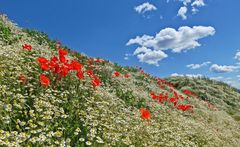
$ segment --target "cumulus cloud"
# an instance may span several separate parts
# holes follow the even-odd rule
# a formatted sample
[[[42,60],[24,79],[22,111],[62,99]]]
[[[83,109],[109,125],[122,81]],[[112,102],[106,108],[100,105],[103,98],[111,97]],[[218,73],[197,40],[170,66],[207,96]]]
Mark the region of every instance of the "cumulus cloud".
[[[235,55],[235,57],[234,58],[239,61],[240,61],[240,51],[238,51]]]
[[[233,72],[240,67],[237,66],[235,66],[229,65],[230,66],[225,65],[221,65],[213,64],[210,68],[211,71],[217,73],[226,73]]]
[[[161,54],[165,58],[167,57],[165,53],[162,51],[167,50],[172,50],[172,52],[177,53],[181,53],[179,52],[185,51],[201,46],[200,42],[199,44],[199,39],[209,36],[211,36],[215,34],[215,30],[213,27],[209,26],[208,27],[202,26],[196,26],[192,27],[184,26],[176,30],[173,28],[166,28],[162,30],[154,36],[147,35],[139,36],[129,40],[126,45],[128,46],[131,45],[136,44],[140,46],[140,48],[144,48],[148,53],[147,55],[151,54],[152,58],[154,53],[158,54],[158,58]],[[143,56],[142,53],[138,58]],[[139,51],[134,54],[135,55],[137,55]],[[146,53],[145,51],[144,56]],[[156,61],[158,60],[153,60]],[[145,62],[148,63],[150,62]]]
[[[192,13],[195,14],[199,11],[197,7],[201,7],[205,6],[204,0],[196,0],[191,4],[192,8]]]
[[[205,0],[177,0],[183,3],[183,5],[178,11],[178,15],[176,15],[182,17],[183,20],[187,19],[186,15],[187,11],[187,7],[191,7],[192,14],[196,14],[199,10],[197,9],[200,7],[202,7],[206,5],[204,1]]]
[[[150,2],[146,2],[138,6],[134,7],[135,11],[139,13],[143,13],[142,14],[148,11],[152,11],[157,10],[156,6],[153,6],[155,5],[148,3]]]
[[[154,65],[159,66],[158,62],[167,57],[169,56],[162,51],[160,50],[152,50],[145,47],[139,47],[134,51],[134,55],[136,55],[140,62],[142,62]]]
[[[196,26],[192,27],[184,26],[176,30],[173,28],[166,28],[162,30],[154,36],[144,35],[141,37],[137,36],[137,37],[128,41],[127,45],[138,44],[138,45],[147,47],[152,48],[155,50],[163,50],[172,49],[173,52],[180,52],[184,50],[187,50],[192,49],[201,45],[198,41],[200,39],[215,34],[215,30],[213,27],[209,26],[208,27],[202,26]]]
[[[176,77],[174,76],[185,77],[185,76],[188,77],[194,77],[194,78],[198,77],[202,77],[204,75],[200,74],[182,74],[174,73],[169,76]]]
[[[204,62],[200,64],[191,64],[185,66],[191,69],[199,69],[200,68],[208,65],[212,63],[209,61],[205,62]]]
[[[191,3],[191,0],[179,0],[181,3],[182,1],[185,6],[189,3]]]
[[[190,5],[193,7],[201,7],[205,6],[204,0],[196,0]]]
[[[184,20],[188,19],[187,18],[186,14],[188,9],[186,8],[188,7],[185,6],[181,7],[178,11],[177,17],[178,16],[179,16]]]

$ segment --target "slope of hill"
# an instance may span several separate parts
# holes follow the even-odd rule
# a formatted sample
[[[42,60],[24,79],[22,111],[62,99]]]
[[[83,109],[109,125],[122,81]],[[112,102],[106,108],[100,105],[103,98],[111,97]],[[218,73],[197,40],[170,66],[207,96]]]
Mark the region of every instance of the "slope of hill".
[[[191,91],[196,93],[201,100],[204,100],[215,105],[218,109],[223,110],[232,116],[235,120],[240,121],[240,109],[239,92],[236,88],[230,87],[226,84],[222,82],[211,80],[207,78],[203,78],[199,77],[198,78],[178,77],[169,77],[171,78],[166,78],[167,81],[172,83],[176,83],[175,88],[179,90],[184,89],[191,89]]]
[[[0,146],[7,146],[212,146],[240,146],[240,93],[228,86],[208,79],[204,79],[177,77],[166,78],[166,80],[151,76],[139,68],[123,67],[103,59],[89,57],[70,50],[59,42],[48,39],[47,35],[38,31],[22,29],[8,20],[6,16],[0,15]]]

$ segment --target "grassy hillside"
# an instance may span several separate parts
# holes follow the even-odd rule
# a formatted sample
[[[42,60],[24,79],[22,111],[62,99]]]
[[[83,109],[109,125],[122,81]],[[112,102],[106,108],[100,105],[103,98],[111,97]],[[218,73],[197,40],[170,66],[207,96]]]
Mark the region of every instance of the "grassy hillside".
[[[70,50],[57,41],[50,40],[46,34],[33,30],[22,29],[11,22],[2,14],[0,20],[0,146],[7,146],[165,146],[240,146],[240,93],[227,85],[207,79],[176,77],[162,79],[149,75],[139,68],[127,67],[122,67],[117,64],[102,59],[89,57]]]

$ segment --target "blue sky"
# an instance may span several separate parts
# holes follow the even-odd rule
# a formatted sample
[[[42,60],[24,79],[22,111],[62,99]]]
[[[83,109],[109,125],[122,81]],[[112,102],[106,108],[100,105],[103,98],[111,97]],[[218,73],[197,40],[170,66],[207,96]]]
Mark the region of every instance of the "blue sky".
[[[0,3],[0,12],[7,14],[9,18],[15,22],[20,26],[26,28],[33,28],[47,33],[53,39],[58,39],[70,48],[94,57],[101,57],[123,65],[140,66],[144,68],[147,72],[160,77],[165,77],[173,74],[177,75],[195,75],[199,74],[224,81],[236,87],[240,88],[240,75],[239,71],[240,53],[238,54],[240,47],[240,19],[238,15],[240,12],[240,1],[236,0],[154,0],[124,0],[120,1],[106,0],[73,0],[69,1],[63,0],[44,0],[38,1],[26,0],[16,1],[2,0]],[[152,39],[144,40],[144,35]],[[174,52],[179,48],[180,52]],[[182,27],[182,31],[177,30]],[[137,51],[137,47],[142,48]],[[195,70],[190,68],[195,66]],[[166,39],[170,36],[170,40]],[[128,42],[132,39],[132,43]],[[140,38],[136,39],[137,35]],[[193,9],[198,11],[192,11]]]

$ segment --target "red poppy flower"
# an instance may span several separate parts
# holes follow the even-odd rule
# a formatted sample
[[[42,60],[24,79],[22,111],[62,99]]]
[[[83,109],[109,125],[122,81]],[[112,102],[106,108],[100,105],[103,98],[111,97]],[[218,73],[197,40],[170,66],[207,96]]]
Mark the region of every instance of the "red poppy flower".
[[[93,71],[91,70],[86,70],[87,73],[89,77],[92,77],[93,75]]]
[[[60,68],[60,72],[61,76],[66,77],[69,71],[69,69],[63,66]]]
[[[72,59],[71,65],[73,70],[81,70],[82,68],[82,64],[80,64],[75,58],[73,61]]]
[[[43,63],[47,63],[49,61],[47,59],[43,57],[38,57],[40,58],[37,58],[38,63],[43,64]]]
[[[59,56],[64,56],[68,54],[68,52],[62,48],[61,48],[58,50]]]
[[[197,95],[189,90],[183,90],[182,92],[187,95],[191,96],[195,96]]]
[[[117,77],[121,76],[120,75],[120,73],[116,71],[115,70],[114,75]]]
[[[76,75],[78,75],[76,76],[80,79],[83,79],[83,72],[80,70],[79,70]]]
[[[149,110],[144,108],[140,108],[140,110],[139,110],[141,114],[141,118],[147,120],[149,120],[151,118],[151,114]]]
[[[47,77],[43,74],[41,74],[40,77],[40,82],[43,87],[48,87],[50,85],[50,81],[48,77]]]
[[[178,105],[176,108],[180,110],[185,111],[190,109],[194,107],[190,105]]]
[[[22,48],[26,50],[31,51],[32,50],[32,46],[28,44],[24,44],[23,46],[22,44]]]
[[[177,93],[178,92],[174,91],[173,90],[175,98],[179,99],[177,98],[179,98]]]
[[[179,98],[172,97],[174,98],[170,98],[169,101],[173,103],[175,107],[177,105],[178,99]]]
[[[45,63],[44,62],[41,66],[41,69],[44,70],[49,70],[49,65]]]
[[[158,97],[154,92],[151,92],[150,95],[152,98],[152,99],[156,100]]]
[[[53,70],[55,66],[57,63],[56,63],[52,61],[50,61],[49,65],[48,63],[49,68]]]
[[[97,86],[100,86],[100,79],[96,76],[95,75],[92,81],[92,84],[95,89]]]
[[[129,78],[129,74],[125,74],[125,76],[124,74],[125,78]]]
[[[54,55],[51,59],[51,63],[52,62],[54,63],[58,61],[58,58],[55,56]]]
[[[65,57],[66,56],[59,56],[60,62],[62,63],[66,63],[67,61]]]
[[[162,103],[162,102],[167,100],[168,98],[168,93],[165,94],[161,93],[158,97],[159,102]]]
[[[100,63],[101,63],[101,59],[97,58],[95,61],[95,62]]]
[[[58,64],[55,64],[53,68],[53,69],[52,73],[55,74],[59,73],[60,72],[60,68]]]

